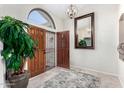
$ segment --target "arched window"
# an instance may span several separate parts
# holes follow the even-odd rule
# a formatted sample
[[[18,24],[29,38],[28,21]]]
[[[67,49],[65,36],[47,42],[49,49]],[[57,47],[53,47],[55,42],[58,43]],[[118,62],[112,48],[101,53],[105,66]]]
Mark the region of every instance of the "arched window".
[[[34,24],[41,25],[55,29],[55,24],[51,16],[45,11],[41,9],[38,8],[36,9],[31,10],[28,16],[28,21]]]

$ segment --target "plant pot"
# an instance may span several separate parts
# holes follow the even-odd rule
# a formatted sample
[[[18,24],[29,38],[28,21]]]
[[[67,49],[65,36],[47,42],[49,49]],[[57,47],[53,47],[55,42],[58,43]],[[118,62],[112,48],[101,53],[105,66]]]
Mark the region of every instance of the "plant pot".
[[[25,70],[24,73],[17,75],[15,75],[11,77],[8,79],[9,85],[11,88],[26,88],[28,84],[30,76],[30,73],[29,72]]]

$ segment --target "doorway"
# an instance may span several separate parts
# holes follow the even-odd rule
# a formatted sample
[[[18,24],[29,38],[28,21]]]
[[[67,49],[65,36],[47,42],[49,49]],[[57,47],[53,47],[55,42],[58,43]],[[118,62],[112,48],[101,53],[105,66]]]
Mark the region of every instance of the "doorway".
[[[69,57],[70,59],[69,54],[69,31],[66,31],[62,32],[57,32],[57,66],[67,68],[71,67],[70,66]]]
[[[48,31],[34,26],[32,26],[29,31],[28,31],[31,36],[34,40],[38,41],[38,45],[36,49],[34,58],[30,60],[29,58],[28,62],[28,69],[31,75],[31,77],[33,77],[42,73],[55,67],[55,33],[53,32]],[[57,42],[56,40],[57,44],[57,66],[67,68],[69,68],[69,31],[66,31],[62,32],[57,32],[56,36]]]
[[[33,59],[28,59],[28,69],[31,75],[31,77],[33,77],[40,74],[44,72],[46,68],[45,63],[46,65],[46,60],[45,62],[46,58],[45,54],[46,40],[46,31],[43,29],[36,27],[32,26],[28,32],[31,36],[32,38],[38,42],[37,45],[37,47],[35,51],[35,57],[34,55]]]
[[[34,58],[30,60],[29,58],[28,62],[28,69],[31,75],[31,77],[33,77],[42,73],[55,67],[55,33],[53,32],[48,31],[34,26],[32,26],[29,31],[28,31],[31,37],[38,42],[37,49],[36,47],[35,54]]]
[[[46,47],[45,51],[46,59],[46,71],[51,69],[55,67],[55,33],[53,32],[48,31],[50,32],[46,32]]]

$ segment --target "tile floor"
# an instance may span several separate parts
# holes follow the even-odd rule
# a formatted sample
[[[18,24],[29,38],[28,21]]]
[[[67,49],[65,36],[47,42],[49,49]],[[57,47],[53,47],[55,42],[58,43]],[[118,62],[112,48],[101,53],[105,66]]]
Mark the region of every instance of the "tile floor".
[[[119,80],[118,77],[114,76],[101,73],[95,72],[96,71],[86,70],[74,68],[71,68],[71,70],[75,70],[76,71],[85,73],[93,75],[99,78],[100,78],[101,82],[101,83],[100,87],[103,88],[121,88],[121,85]],[[56,75],[61,71],[64,70],[68,70],[63,68],[57,67],[56,67],[48,71],[46,71],[46,72],[34,77],[29,80],[28,88],[35,88],[40,87],[41,84],[48,80],[52,77]]]

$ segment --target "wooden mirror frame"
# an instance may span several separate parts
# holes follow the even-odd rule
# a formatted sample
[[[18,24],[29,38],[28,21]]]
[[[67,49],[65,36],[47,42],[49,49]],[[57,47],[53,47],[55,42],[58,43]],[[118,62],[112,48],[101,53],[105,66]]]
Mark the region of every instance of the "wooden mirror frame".
[[[95,31],[94,18],[94,13],[95,12],[91,13],[81,16],[74,18],[74,27],[75,41],[75,48],[82,49],[95,49]],[[78,46],[77,43],[77,38],[78,40],[77,33],[77,21],[88,17],[91,17],[91,46],[81,47],[83,46]]]

